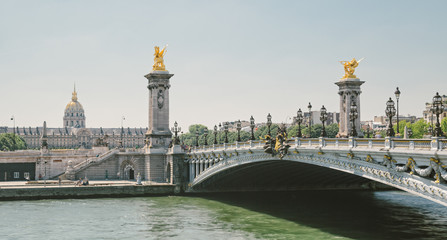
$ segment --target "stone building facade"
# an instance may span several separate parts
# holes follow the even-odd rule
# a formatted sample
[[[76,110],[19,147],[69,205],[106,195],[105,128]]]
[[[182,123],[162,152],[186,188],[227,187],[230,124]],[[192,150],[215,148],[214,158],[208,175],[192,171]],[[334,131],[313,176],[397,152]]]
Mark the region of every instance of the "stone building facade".
[[[67,104],[64,112],[62,128],[47,128],[48,148],[53,149],[78,149],[76,148],[90,149],[94,146],[107,146],[111,148],[117,147],[134,148],[142,148],[145,143],[144,141],[147,128],[101,128],[86,128],[86,118],[84,109],[82,105],[78,100],[76,89],[73,90],[71,101]],[[25,141],[29,149],[39,149],[41,146],[41,138],[43,127],[18,127],[14,128],[1,127],[0,133],[10,132],[20,135]]]

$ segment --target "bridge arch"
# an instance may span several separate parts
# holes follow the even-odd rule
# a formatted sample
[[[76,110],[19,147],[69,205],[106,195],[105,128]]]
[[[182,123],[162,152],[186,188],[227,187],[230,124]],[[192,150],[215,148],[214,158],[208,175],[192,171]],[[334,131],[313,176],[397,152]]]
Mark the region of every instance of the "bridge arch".
[[[432,180],[413,175],[408,172],[396,170],[405,166],[392,166],[391,161],[386,159],[386,152],[380,153],[384,160],[380,163],[372,159],[370,155],[359,156],[353,157],[354,153],[347,151],[348,155],[324,153],[320,150],[315,149],[302,153],[296,151],[285,156],[282,160],[260,151],[255,152],[251,150],[228,155],[211,153],[207,155],[204,153],[200,156],[195,155],[192,159],[188,160],[190,172],[190,191],[221,191],[238,190],[249,190],[250,184],[254,184],[254,190],[276,190],[271,188],[284,183],[284,188],[311,189],[322,189],[325,184],[338,183],[345,187],[370,188],[381,187],[381,184],[375,185],[374,181],[406,191],[431,200],[447,206],[447,188],[441,184],[435,184]],[[274,171],[275,167],[282,171],[284,175],[291,175],[277,182],[270,173]],[[254,174],[257,170],[260,176],[266,178],[261,184],[266,184],[266,189],[257,189],[256,181],[250,181],[250,177],[259,180],[260,178]],[[286,181],[307,181],[313,184],[289,185]],[[227,181],[231,179],[229,184],[218,183],[222,180]],[[270,186],[267,181],[273,181]],[[338,186],[331,186],[332,190]]]

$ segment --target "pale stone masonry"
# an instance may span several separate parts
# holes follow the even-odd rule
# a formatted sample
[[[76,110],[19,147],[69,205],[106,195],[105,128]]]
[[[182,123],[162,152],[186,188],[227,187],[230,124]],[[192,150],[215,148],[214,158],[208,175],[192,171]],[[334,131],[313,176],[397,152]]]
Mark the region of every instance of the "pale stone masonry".
[[[364,135],[360,129],[360,120],[361,112],[360,97],[361,91],[360,87],[364,82],[357,78],[354,79],[348,78],[346,79],[342,79],[338,82],[334,83],[339,86],[340,104],[340,113],[339,132],[336,137],[347,137],[351,130],[351,125],[349,116],[351,104],[355,102],[357,106],[358,116],[355,121],[355,125],[358,136],[361,137]]]

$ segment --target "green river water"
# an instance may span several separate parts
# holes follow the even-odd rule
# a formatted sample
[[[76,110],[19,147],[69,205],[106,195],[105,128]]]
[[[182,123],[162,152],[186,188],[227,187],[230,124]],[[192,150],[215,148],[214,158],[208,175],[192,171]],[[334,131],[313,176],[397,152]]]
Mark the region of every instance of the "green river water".
[[[447,208],[440,205],[404,192],[396,191],[373,192],[359,191],[302,191],[289,193],[228,193],[187,196],[87,199],[20,201],[8,201],[0,202],[0,239],[447,239]]]

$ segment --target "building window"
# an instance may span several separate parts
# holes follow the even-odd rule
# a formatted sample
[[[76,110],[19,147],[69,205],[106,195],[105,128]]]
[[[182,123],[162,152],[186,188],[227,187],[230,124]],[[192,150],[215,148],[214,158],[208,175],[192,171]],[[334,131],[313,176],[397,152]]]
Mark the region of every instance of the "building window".
[[[30,175],[29,172],[24,172],[24,178],[26,179],[30,179]]]
[[[19,178],[19,172],[14,172],[14,178],[17,178],[15,179]]]
[[[71,121],[71,126],[73,126],[73,121]]]
[[[76,115],[77,116],[79,116],[77,112]]]

